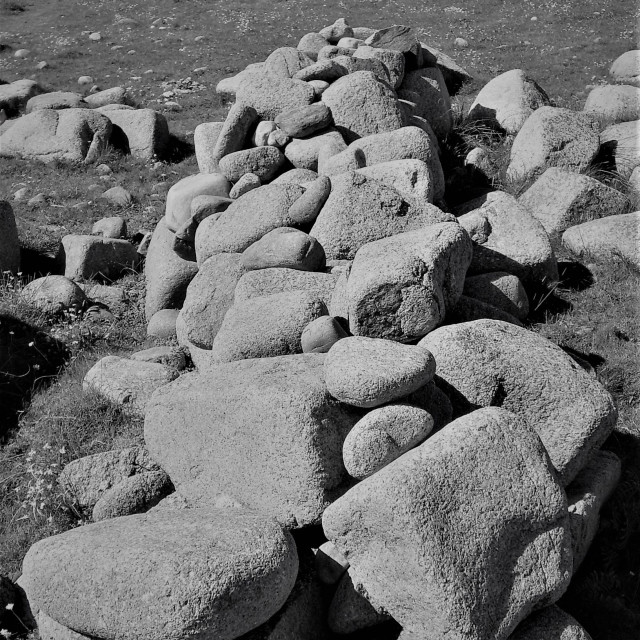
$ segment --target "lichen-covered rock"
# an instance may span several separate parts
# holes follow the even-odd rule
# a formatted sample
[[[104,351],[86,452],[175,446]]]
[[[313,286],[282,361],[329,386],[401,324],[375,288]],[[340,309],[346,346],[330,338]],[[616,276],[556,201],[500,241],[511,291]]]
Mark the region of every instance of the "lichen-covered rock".
[[[188,509],[184,510],[159,510],[145,514],[112,519],[77,528],[42,540],[31,547],[23,563],[23,582],[33,608],[42,610],[59,623],[85,635],[103,637],[127,637],[133,640],[179,640],[194,634],[232,640],[265,622],[284,604],[295,582],[298,566],[295,544],[290,535],[274,522],[248,511],[237,509]]]
[[[270,358],[258,358],[211,366],[204,374],[186,374],[155,394],[145,422],[145,440],[151,452],[170,476],[178,492],[196,504],[212,504],[223,493],[292,527],[299,527],[318,522],[323,511],[336,497],[344,492],[347,475],[340,454],[344,439],[359,416],[330,396],[323,379],[324,354],[303,354]],[[182,425],[178,431],[175,427],[177,421]]]
[[[447,636],[457,640],[504,640],[535,607],[557,600],[568,586],[571,574],[571,555],[566,496],[557,481],[542,442],[525,420],[501,408],[481,409],[459,419],[357,485],[327,508],[323,516],[324,533],[350,562],[349,572],[356,586],[361,583],[375,609],[385,608],[413,638]]]
[[[590,456],[606,439],[615,425],[617,413],[612,397],[602,386],[559,347],[535,333],[508,323],[492,320],[479,320],[439,328],[422,339],[419,344],[432,352],[438,364],[438,376],[445,382],[454,406],[454,415],[460,415],[477,407],[500,406],[529,421],[540,437],[558,474],[559,481],[566,486],[587,462]]]
[[[459,224],[447,222],[428,226],[372,242],[362,247],[355,256],[347,285],[349,305],[349,326],[353,334],[410,342],[427,334],[442,322],[448,310],[453,308],[462,293],[465,275],[472,258],[472,243],[466,231]]]

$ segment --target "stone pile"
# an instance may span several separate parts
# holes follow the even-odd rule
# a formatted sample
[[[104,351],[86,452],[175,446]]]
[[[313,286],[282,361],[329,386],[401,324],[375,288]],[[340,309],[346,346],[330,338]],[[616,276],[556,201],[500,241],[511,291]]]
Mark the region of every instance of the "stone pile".
[[[453,125],[450,97],[468,76],[452,61],[420,41],[411,27],[353,28],[342,19],[218,85],[218,92],[236,99],[225,122],[200,124],[194,136],[200,173],[175,183],[167,195],[165,215],[156,228],[146,257],[146,313],[151,325],[170,326],[198,368],[185,374],[180,356],[170,350],[102,359],[88,374],[84,385],[145,416],[145,450],[100,454],[68,465],[61,479],[97,522],[36,543],[26,555],[21,580],[45,639],[181,640],[196,637],[224,640],[329,639],[360,632],[381,640],[589,639],[578,623],[553,604],[563,595],[596,530],[599,510],[619,479],[619,460],[600,449],[618,418],[613,399],[589,371],[551,342],[522,326],[529,314],[530,294],[558,281],[556,250],[573,249],[572,233],[588,225],[606,225],[611,245],[630,219],[624,195],[584,175],[600,151],[600,122],[589,109],[582,113],[552,107],[541,88],[518,69],[492,81],[481,91],[468,114],[514,136],[508,174],[533,181],[519,199],[499,190],[449,209],[439,151]],[[589,255],[603,256],[595,232]]]

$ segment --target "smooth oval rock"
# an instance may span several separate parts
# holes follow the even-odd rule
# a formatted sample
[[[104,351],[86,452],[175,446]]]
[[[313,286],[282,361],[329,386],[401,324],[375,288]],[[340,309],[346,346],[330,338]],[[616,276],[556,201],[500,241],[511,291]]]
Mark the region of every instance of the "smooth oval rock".
[[[262,146],[234,152],[224,156],[219,163],[220,169],[226,178],[232,182],[236,182],[242,178],[246,173],[251,173],[258,177],[262,183],[269,182],[278,172],[284,163],[285,158],[281,151],[276,147],[272,146]]]
[[[301,107],[282,112],[275,119],[277,126],[292,138],[304,138],[328,127],[332,124],[332,117],[329,109],[323,102]]]
[[[20,293],[20,297],[46,314],[56,314],[73,308],[78,314],[87,300],[84,291],[74,282],[65,276],[57,275],[50,275],[37,278],[24,286]]]
[[[347,333],[336,319],[330,316],[322,316],[309,323],[305,328],[301,336],[302,353],[326,353],[340,339],[347,337]]]

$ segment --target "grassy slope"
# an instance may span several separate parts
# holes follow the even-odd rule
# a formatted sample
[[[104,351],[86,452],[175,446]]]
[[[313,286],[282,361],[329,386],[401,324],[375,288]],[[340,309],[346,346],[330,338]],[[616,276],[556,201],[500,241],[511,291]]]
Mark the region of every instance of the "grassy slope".
[[[121,84],[128,87],[142,105],[162,108],[163,83],[193,76],[205,89],[176,97],[183,111],[166,113],[172,131],[188,137],[198,123],[223,118],[227,108],[213,92],[218,80],[266,57],[277,46],[295,46],[300,36],[344,16],[353,24],[378,27],[396,23],[412,24],[422,31],[425,41],[450,54],[477,77],[476,86],[505,69],[524,67],[560,105],[580,108],[586,94],[585,85],[603,80],[613,58],[634,45],[632,18],[636,9],[633,0],[521,2],[434,0],[430,3],[382,1],[359,2],[243,1],[161,0],[154,2],[0,0],[0,44],[33,51],[28,60],[13,59],[11,50],[0,51],[0,78],[6,81],[30,76],[55,90],[77,90],[76,78],[89,73],[102,88]],[[563,284],[557,294],[575,305],[572,311],[550,314],[533,328],[563,345],[605,358],[598,371],[601,381],[614,393],[620,408],[619,430],[608,444],[626,459],[625,476],[620,488],[603,513],[602,532],[563,604],[583,622],[596,640],[631,640],[639,627],[640,549],[640,458],[636,438],[640,400],[637,314],[640,279],[626,269],[595,268],[596,283],[581,291]],[[0,573],[18,571],[22,556],[33,540],[74,524],[83,517],[37,479],[73,458],[139,440],[142,426],[97,398],[81,395],[82,375],[101,354],[138,349],[146,345],[140,306],[141,278],[130,277],[123,283],[133,301],[128,311],[121,312],[115,325],[99,325],[62,319],[52,326],[16,302],[15,294],[4,287],[0,305],[64,341],[71,348],[71,364],[55,385],[35,391],[33,402],[21,419],[21,430],[9,446],[0,451]],[[14,191],[26,184],[32,195],[41,191],[49,197],[47,206],[35,208],[15,202],[23,245],[38,251],[54,250],[59,238],[69,232],[88,232],[92,223],[104,215],[125,215],[131,232],[150,226],[162,216],[165,187],[197,169],[194,158],[154,170],[131,158],[104,157],[115,173],[103,183],[94,169],[0,160],[0,199],[10,199]],[[123,184],[137,197],[134,206],[122,212],[105,206],[95,196],[113,184]],[[21,505],[29,488],[36,488],[38,515]],[[471,46],[464,50],[452,49],[455,37],[465,37]],[[83,31],[101,31],[103,40],[93,43]],[[116,25],[120,17],[136,19],[137,25]],[[34,70],[39,59],[50,63],[46,70]]]

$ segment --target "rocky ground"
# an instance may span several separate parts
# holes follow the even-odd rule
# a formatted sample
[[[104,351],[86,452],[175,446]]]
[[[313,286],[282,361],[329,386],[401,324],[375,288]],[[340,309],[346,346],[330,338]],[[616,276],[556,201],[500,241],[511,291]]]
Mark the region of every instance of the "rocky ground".
[[[640,74],[637,51],[605,62],[606,80],[570,96],[521,69],[476,71],[486,42],[468,20],[482,7],[442,7],[437,19],[449,18],[455,62],[420,30],[343,20],[262,51],[258,62],[216,83],[216,99],[205,102],[207,66],[180,80],[164,78],[157,98],[142,91],[155,71],[137,77],[138,85],[100,87],[96,77],[79,74],[76,87],[43,85],[36,77],[0,85],[0,153],[10,186],[1,207],[3,405],[1,583],[3,635],[49,638],[388,638],[634,638],[640,626],[634,595],[638,587],[638,444],[637,327]],[[166,38],[185,58],[212,35],[174,35],[192,29],[188,11],[150,20],[148,27],[166,35],[136,40],[140,49]],[[144,21],[117,14],[113,31],[84,30],[82,39],[119,57]],[[216,27],[242,33],[251,48],[263,42],[248,36],[268,14],[224,8]],[[39,43],[39,73],[62,73],[55,57],[76,41],[60,36]],[[10,33],[3,63],[11,74],[34,61]],[[528,28],[558,15],[555,7],[532,7]],[[571,37],[590,38],[593,11]],[[205,103],[212,106],[205,119],[195,116]],[[29,13],[6,4],[8,14]]]

